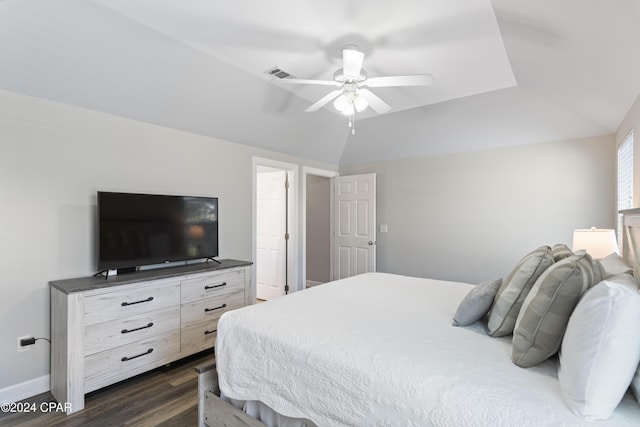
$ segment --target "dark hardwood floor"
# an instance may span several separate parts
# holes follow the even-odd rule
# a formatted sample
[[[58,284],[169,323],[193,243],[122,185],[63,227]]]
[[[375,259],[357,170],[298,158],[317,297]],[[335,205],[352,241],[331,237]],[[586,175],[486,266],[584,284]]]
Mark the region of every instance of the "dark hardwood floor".
[[[41,403],[56,402],[49,392],[26,399],[22,402],[34,403],[38,411],[26,413],[0,413],[0,426],[17,426],[24,427],[47,426],[94,426],[98,427],[129,426],[160,426],[164,427],[185,426],[197,426],[198,402],[196,365],[213,359],[213,349],[175,362],[168,365],[85,395],[85,409],[68,416],[61,412],[43,412],[39,410]]]

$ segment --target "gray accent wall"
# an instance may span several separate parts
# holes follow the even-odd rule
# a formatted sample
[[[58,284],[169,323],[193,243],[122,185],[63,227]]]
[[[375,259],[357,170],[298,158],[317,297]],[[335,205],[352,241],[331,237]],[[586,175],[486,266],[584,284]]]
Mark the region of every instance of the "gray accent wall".
[[[373,172],[377,173],[377,222],[388,225],[388,233],[377,233],[377,261],[378,271],[474,283],[505,276],[521,257],[538,246],[565,243],[571,245],[573,228],[611,228],[615,226],[614,196],[616,159],[615,135],[606,136],[536,144],[466,153],[353,165],[340,168],[340,175]]]
[[[254,156],[322,169],[337,170],[334,166],[98,112],[0,90],[0,326],[0,392],[12,387],[33,387],[46,382],[49,371],[49,343],[40,340],[27,352],[17,353],[16,337],[33,334],[37,337],[49,337],[49,281],[90,275],[96,272],[95,228],[97,190],[219,197],[220,258],[252,259],[252,160]],[[247,126],[240,118],[236,126]]]
[[[220,197],[220,258],[252,259],[252,160],[254,156],[334,171],[338,166],[326,164],[76,107],[0,90],[0,315],[0,402],[3,390],[24,386],[37,388],[49,375],[49,344],[40,340],[27,352],[17,354],[16,337],[32,334],[38,337],[49,337],[49,281],[89,275],[95,273],[95,199],[97,190],[210,196]],[[465,153],[372,163],[357,163],[341,169],[341,175],[377,172],[377,222],[388,225],[388,233],[377,233],[378,271],[473,282],[505,276],[520,257],[540,244],[570,243],[573,228],[615,226],[615,135]],[[637,101],[627,122],[640,123]],[[247,126],[241,118],[236,126]]]

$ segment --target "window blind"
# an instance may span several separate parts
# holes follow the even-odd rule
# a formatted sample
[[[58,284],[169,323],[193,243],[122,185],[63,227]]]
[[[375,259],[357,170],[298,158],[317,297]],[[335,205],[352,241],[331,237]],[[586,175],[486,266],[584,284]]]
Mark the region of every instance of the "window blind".
[[[633,208],[633,131],[631,131],[618,148],[617,171],[617,206],[618,210]],[[622,234],[623,230],[622,223],[622,215],[618,214],[618,219],[617,230],[619,247],[622,243]]]

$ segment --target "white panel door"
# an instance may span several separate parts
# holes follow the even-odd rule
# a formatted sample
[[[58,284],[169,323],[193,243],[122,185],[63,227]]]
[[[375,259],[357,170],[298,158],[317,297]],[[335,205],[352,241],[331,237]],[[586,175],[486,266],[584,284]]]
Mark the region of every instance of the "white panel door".
[[[286,228],[286,172],[282,170],[271,172],[257,174],[257,185],[256,189],[257,197],[256,275],[257,299],[268,300],[285,295],[286,275],[286,242],[285,238]]]
[[[337,177],[335,182],[336,234],[335,242],[336,246],[335,255],[335,280],[363,273],[376,271],[376,174],[367,174]]]

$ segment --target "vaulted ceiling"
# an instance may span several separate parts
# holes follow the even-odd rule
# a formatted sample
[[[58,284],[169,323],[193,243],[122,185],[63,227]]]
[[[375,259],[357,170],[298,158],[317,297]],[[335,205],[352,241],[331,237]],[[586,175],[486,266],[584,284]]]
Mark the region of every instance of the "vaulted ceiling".
[[[335,165],[449,153],[613,133],[640,92],[640,3],[636,0],[389,0],[281,0],[275,3],[258,0],[0,0],[0,88],[212,137],[310,158]],[[352,135],[344,118],[329,105],[317,112],[305,114],[304,109],[330,91],[329,87],[284,85],[264,72],[276,66],[302,79],[329,79],[341,65],[341,48],[354,43],[365,53],[364,67],[369,76],[430,73],[436,78],[432,86],[371,89],[393,108],[382,116],[368,109],[356,116],[356,134]]]

